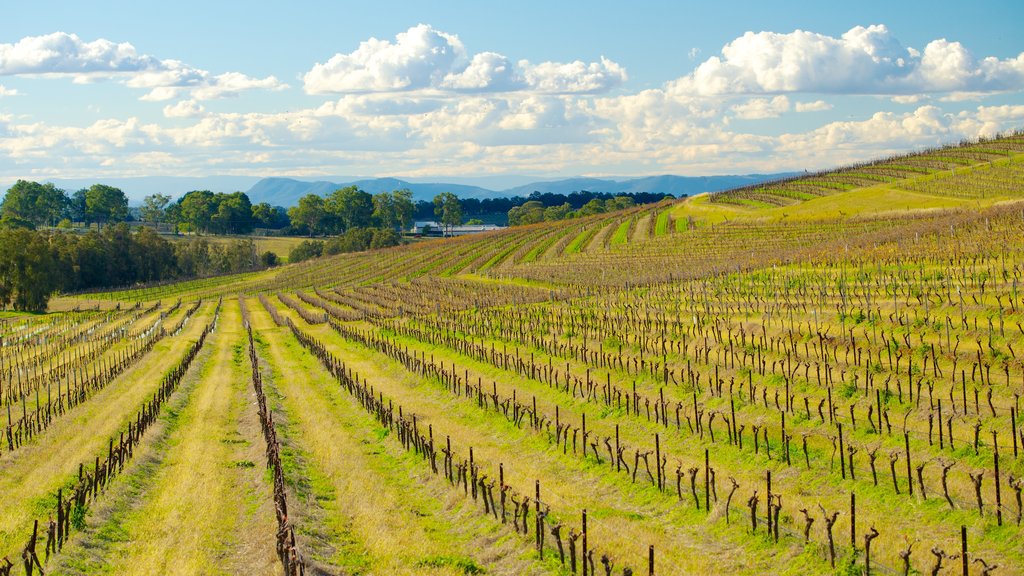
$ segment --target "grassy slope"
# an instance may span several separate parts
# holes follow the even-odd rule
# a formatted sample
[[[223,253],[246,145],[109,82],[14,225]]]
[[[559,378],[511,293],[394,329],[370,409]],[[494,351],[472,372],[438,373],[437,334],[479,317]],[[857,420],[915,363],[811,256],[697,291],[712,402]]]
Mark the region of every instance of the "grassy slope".
[[[479,461],[496,468],[498,462],[504,462],[508,482],[521,491],[527,491],[522,479],[541,480],[545,500],[557,503],[564,510],[590,510],[592,544],[611,551],[632,562],[644,557],[648,545],[655,544],[660,562],[687,573],[725,573],[743,568],[757,570],[759,560],[766,563],[759,568],[765,573],[778,568],[778,558],[759,558],[757,551],[765,544],[759,539],[745,539],[740,531],[725,530],[691,507],[675,505],[675,496],[659,495],[646,481],[642,472],[636,485],[623,476],[607,474],[607,465],[564,455],[540,436],[519,429],[493,413],[479,410],[472,401],[452,401],[450,395],[439,387],[403,371],[400,365],[358,345],[344,341],[327,326],[307,327],[296,315],[293,320],[326,343],[329,348],[388,397],[416,412],[422,426],[430,423],[450,436],[458,446],[473,446]],[[804,557],[799,546],[774,550],[773,554],[787,557],[795,573],[803,573],[815,564],[814,556]],[[515,378],[498,370],[470,371],[472,381],[478,373],[485,380]],[[457,355],[443,349],[427,349],[448,361],[459,359]],[[733,518],[742,514],[739,502],[733,501]],[[460,367],[474,364],[460,359]],[[565,522],[576,522],[576,518],[565,518]]]
[[[254,327],[265,341],[276,384],[295,436],[294,442],[307,459],[320,486],[313,489],[319,504],[323,504],[325,530],[341,536],[331,558],[322,559],[353,573],[396,574],[463,574],[468,566],[500,567],[499,573],[536,574],[529,561],[518,558],[518,548],[491,523],[472,514],[458,495],[428,473],[419,459],[406,454],[374,420],[370,419],[285,329],[274,327],[265,311],[252,306]],[[297,521],[300,532],[307,517],[300,515]]]
[[[862,215],[877,215],[910,211],[966,207],[981,208],[1010,199],[1010,197],[993,197],[982,200],[919,193],[899,188],[901,184],[916,181],[930,181],[936,179],[936,174],[855,189],[810,199],[789,206],[771,207],[739,206],[734,204],[711,203],[709,193],[688,198],[678,203],[671,214],[674,219],[685,219],[688,215],[702,221],[713,223],[729,220],[826,219]],[[978,166],[958,169],[957,174],[988,168],[986,163]]]
[[[201,368],[187,404],[177,413],[176,423],[167,440],[167,448],[151,478],[145,479],[147,486],[138,497],[124,503],[130,509],[114,520],[129,537],[113,544],[102,564],[106,570],[119,574],[248,572],[270,574],[278,570],[274,539],[276,528],[272,505],[272,494],[263,474],[263,442],[255,412],[238,303],[226,299],[217,331],[211,336],[209,357]]]
[[[200,309],[179,336],[166,338],[143,360],[97,393],[87,402],[75,408],[48,428],[43,434],[14,453],[5,453],[0,459],[0,493],[11,504],[0,509],[0,557],[7,555],[13,558],[19,553],[31,532],[32,519],[51,510],[54,491],[76,475],[79,463],[91,461],[95,456],[107,449],[108,440],[125,427],[129,419],[133,420],[138,409],[152,394],[164,373],[172,367],[201,333],[212,312],[212,304]]]

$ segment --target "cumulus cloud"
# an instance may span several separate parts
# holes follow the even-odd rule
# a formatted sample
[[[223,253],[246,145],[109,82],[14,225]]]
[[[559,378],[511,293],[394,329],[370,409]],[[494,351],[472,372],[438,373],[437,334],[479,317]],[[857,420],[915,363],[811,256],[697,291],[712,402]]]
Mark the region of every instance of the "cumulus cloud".
[[[775,118],[788,111],[790,107],[789,99],[785,95],[780,95],[770,99],[766,98],[754,98],[740,104],[735,105],[731,107],[737,118],[750,120],[761,119]]]
[[[104,39],[85,41],[76,35],[63,32],[57,32],[46,35],[25,37],[13,44],[0,44],[0,75],[14,76],[71,77],[75,83],[87,83],[110,78],[122,79],[128,87],[149,89],[143,100],[167,100],[187,92],[195,99],[213,99],[234,96],[245,90],[258,89],[282,89],[287,87],[274,77],[252,78],[237,72],[214,75],[207,71],[191,67],[177,60],[163,59],[139,53],[131,43],[117,43]]]
[[[8,88],[0,84],[0,97],[13,96],[19,95],[18,90]]]
[[[685,93],[704,95],[803,92],[892,95],[959,91],[988,92],[1024,89],[1024,52],[1015,58],[1001,59],[989,57],[978,60],[961,43],[940,39],[929,42],[923,51],[904,47],[885,25],[873,25],[868,27],[856,26],[838,38],[799,29],[791,33],[749,32],[725,45],[720,56],[712,57],[702,63],[689,75],[677,81],[675,89]]]
[[[194,118],[202,116],[206,109],[194,100],[183,100],[173,105],[168,105],[163,108],[163,113],[166,118]]]
[[[437,30],[427,24],[420,24],[396,35],[394,42],[372,38],[363,42],[351,53],[334,55],[324,63],[317,63],[304,76],[305,91],[311,94],[431,91],[444,92],[502,92],[525,91],[553,94],[585,94],[606,92],[626,80],[626,72],[620,65],[606,58],[590,63],[579,61],[568,63],[546,62],[535,64],[522,60],[514,63],[504,55],[492,52],[481,52],[471,56],[457,35]]]
[[[796,112],[812,112],[832,110],[833,106],[823,100],[818,100],[811,102],[797,102],[795,105]]]

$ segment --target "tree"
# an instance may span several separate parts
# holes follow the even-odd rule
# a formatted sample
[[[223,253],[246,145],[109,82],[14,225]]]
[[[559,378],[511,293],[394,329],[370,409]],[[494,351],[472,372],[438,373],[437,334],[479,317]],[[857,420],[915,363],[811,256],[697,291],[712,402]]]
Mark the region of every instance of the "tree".
[[[12,306],[16,310],[35,312],[45,312],[50,296],[59,288],[60,277],[53,251],[44,235],[34,231],[25,229],[0,230],[0,307]]]
[[[88,215],[86,207],[86,200],[85,198],[87,190],[83,188],[73,193],[66,207],[66,216],[74,222],[83,222],[88,223]]]
[[[141,214],[143,221],[154,223],[164,222],[166,208],[172,198],[168,195],[156,193],[145,197],[141,209]]]
[[[396,226],[397,220],[397,215],[395,211],[394,199],[391,193],[387,192],[376,193],[372,198],[374,208],[373,213],[373,217],[381,228],[392,229]]]
[[[214,194],[207,190],[189,191],[179,200],[177,214],[178,222],[189,226],[191,230],[196,232],[209,230],[212,216],[216,208],[214,204]]]
[[[434,197],[434,213],[442,225],[446,227],[450,233],[452,227],[461,224],[463,215],[461,205],[457,196],[450,192],[444,192]]]
[[[39,226],[47,224],[54,225],[62,218],[69,203],[66,193],[62,190],[55,187],[52,183],[40,184],[36,182],[19,180],[7,192],[0,207],[0,218],[28,221],[35,226]]]
[[[287,213],[283,208],[272,206],[266,202],[262,202],[252,206],[252,215],[255,225],[260,228],[276,229],[285,228],[290,224]]]
[[[635,202],[633,198],[629,196],[621,195],[605,201],[605,206],[607,211],[621,210],[635,206]]]
[[[509,225],[513,226],[531,224],[543,221],[545,218],[545,209],[542,203],[536,200],[531,200],[522,205],[511,208],[508,212]]]
[[[412,198],[412,192],[408,189],[397,190],[392,192],[392,202],[397,222],[402,231],[410,229],[413,223],[413,215],[415,209]]]
[[[324,245],[322,241],[305,240],[293,248],[289,253],[288,259],[290,263],[296,263],[323,255]]]
[[[567,202],[560,205],[548,207],[544,211],[544,221],[556,221],[566,219],[572,211],[571,205]]]
[[[95,184],[86,191],[85,196],[86,212],[90,219],[101,223],[125,221],[128,214],[128,201],[123,191],[117,188],[101,184]]]
[[[598,198],[594,198],[581,207],[577,212],[579,216],[587,216],[607,212],[604,201]]]
[[[252,206],[246,193],[236,192],[231,194],[224,194],[220,193],[215,195],[213,202],[216,207],[211,216],[211,228],[215,233],[246,234],[253,229]]]
[[[348,230],[354,228],[369,227],[373,224],[374,206],[373,197],[368,193],[358,189],[355,185],[337,190],[330,195],[326,201],[328,211],[336,217],[341,231]]]
[[[323,198],[315,194],[307,194],[299,199],[298,204],[288,209],[288,215],[294,227],[305,230],[311,237],[315,234],[323,233],[324,223],[327,219],[328,215]]]

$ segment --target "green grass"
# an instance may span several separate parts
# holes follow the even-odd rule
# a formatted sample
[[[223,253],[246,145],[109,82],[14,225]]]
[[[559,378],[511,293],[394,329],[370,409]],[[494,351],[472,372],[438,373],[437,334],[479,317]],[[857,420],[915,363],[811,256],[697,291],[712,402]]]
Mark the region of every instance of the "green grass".
[[[660,236],[669,233],[669,226],[671,213],[671,209],[666,209],[659,212],[657,218],[655,226],[655,235]]]
[[[620,245],[628,242],[629,232],[633,223],[632,219],[624,219],[617,227],[612,235],[610,242],[611,245]]]

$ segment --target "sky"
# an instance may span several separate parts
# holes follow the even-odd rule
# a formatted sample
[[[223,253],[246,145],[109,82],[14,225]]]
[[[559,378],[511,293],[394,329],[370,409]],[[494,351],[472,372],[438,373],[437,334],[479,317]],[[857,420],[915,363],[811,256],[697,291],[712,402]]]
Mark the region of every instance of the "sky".
[[[111,178],[154,176],[387,176],[493,182],[512,177],[699,175],[762,173],[824,168],[1024,127],[1024,3],[1018,0],[959,2],[767,2],[519,1],[512,3],[461,1],[290,2],[278,3],[179,0],[173,3],[35,1],[6,5],[0,24],[0,179]]]

